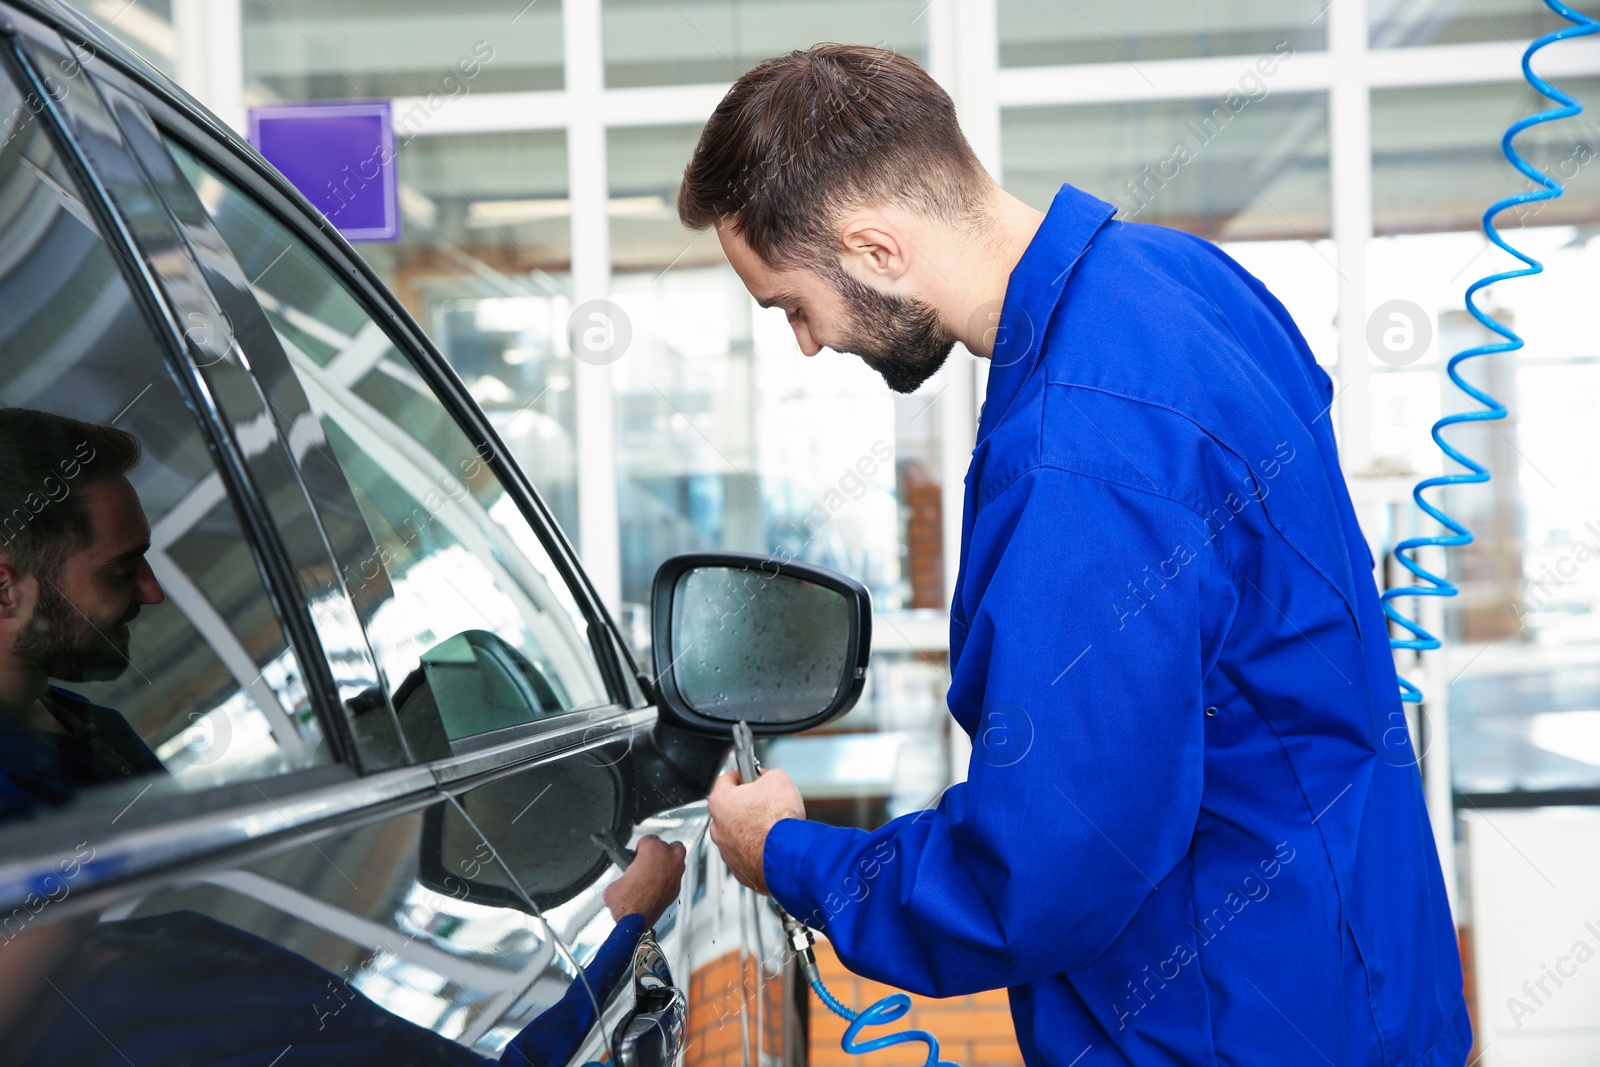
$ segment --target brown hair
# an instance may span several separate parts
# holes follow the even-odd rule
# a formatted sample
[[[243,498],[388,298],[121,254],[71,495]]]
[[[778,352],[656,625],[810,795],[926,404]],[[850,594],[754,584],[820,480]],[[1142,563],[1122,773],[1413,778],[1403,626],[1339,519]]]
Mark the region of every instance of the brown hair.
[[[972,218],[988,178],[961,131],[950,96],[920,67],[906,56],[876,47],[823,44],[766,60],[738,80],[712,113],[685,173],[678,200],[679,217],[688,228],[702,231],[720,222],[730,224],[768,265],[781,268],[807,263],[826,272],[837,271],[838,237],[831,230],[843,213],[863,203],[897,204],[956,223]]]
[[[77,491],[94,480],[122,476],[138,464],[142,450],[136,437],[115,427],[88,423],[44,411],[0,406],[0,555],[24,573],[52,577],[63,560],[87,540],[92,532]]]

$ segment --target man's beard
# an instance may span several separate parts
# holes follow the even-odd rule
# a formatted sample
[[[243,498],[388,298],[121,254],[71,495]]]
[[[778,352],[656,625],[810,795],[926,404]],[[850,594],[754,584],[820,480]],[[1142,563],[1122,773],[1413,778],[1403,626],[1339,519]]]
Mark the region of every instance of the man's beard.
[[[840,271],[834,282],[848,309],[849,350],[882,375],[891,390],[905,394],[914,392],[940,369],[953,349],[956,339],[943,328],[934,309],[921,301],[883,294],[861,282],[846,272]]]
[[[103,625],[95,624],[58,592],[52,582],[41,576],[37,603],[32,617],[18,635],[14,653],[24,664],[50,678],[73,683],[113,680],[124,673],[130,665],[127,631],[121,629],[139,613],[136,606],[121,618]]]

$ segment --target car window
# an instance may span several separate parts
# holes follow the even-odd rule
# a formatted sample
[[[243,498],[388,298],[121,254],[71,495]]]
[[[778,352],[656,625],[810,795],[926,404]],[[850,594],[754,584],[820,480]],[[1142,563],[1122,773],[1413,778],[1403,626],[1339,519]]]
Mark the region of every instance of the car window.
[[[369,638],[406,733],[414,741],[433,724],[451,741],[610,701],[583,611],[536,534],[490,466],[493,444],[469,438],[412,363],[322,260],[252,199],[175,144],[172,152],[243,269],[310,403],[324,438],[302,462],[325,471],[336,469],[346,478],[376,545],[371,557],[347,567],[344,579],[354,594],[379,580],[383,602],[367,614]]]
[[[0,73],[0,812],[9,821],[84,802],[130,805],[150,789],[187,790],[256,779],[331,762],[331,752],[309,698],[300,665],[284,634],[208,443],[168,370],[166,357],[39,119],[4,73]]]

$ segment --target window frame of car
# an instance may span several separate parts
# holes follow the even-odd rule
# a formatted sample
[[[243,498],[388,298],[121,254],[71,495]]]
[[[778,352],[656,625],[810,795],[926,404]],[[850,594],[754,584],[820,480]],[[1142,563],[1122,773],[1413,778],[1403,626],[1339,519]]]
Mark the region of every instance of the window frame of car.
[[[416,369],[464,433],[495,446],[486,464],[495,473],[572,591],[591,629],[589,634],[604,681],[617,707],[638,708],[654,704],[652,679],[641,667],[551,512],[521,468],[509,460],[503,442],[441,352],[364,259],[288,180],[198,101],[92,23],[63,6],[44,0],[0,0],[0,10],[10,6],[59,36],[91,47],[97,63],[107,63],[120,77],[118,87],[143,106],[161,134],[171,138],[232,183],[296,237],[334,273]],[[100,76],[86,66],[82,74],[97,83]]]
[[[461,430],[471,438],[488,443],[491,454],[484,461],[511,498],[577,601],[590,631],[586,633],[613,704],[624,709],[647,704],[643,683],[647,680],[620,639],[613,620],[545,502],[519,466],[509,459],[511,453],[441,352],[362,257],[316,211],[305,198],[249,146],[230,133],[197,125],[193,108],[163,96],[141,81],[135,83],[157,128],[221,176],[286,229],[334,275],[411,364]]]
[[[607,731],[607,722],[619,733],[637,727],[636,717],[626,713],[651,707],[650,680],[640,668],[548,508],[447,360],[367,263],[273,167],[196,105],[169,93],[167,85],[123,72],[122,89],[143,105],[161,136],[170,138],[277,222],[331,273],[413,367],[463,434],[490,445],[485,463],[526,521],[579,607],[587,626],[586,637],[610,700],[605,707],[578,710],[461,738],[450,743],[451,755],[431,762],[443,782],[533,756],[517,743],[569,731],[565,728],[578,719],[590,741]]]
[[[260,498],[242,448],[190,358],[182,328],[166,292],[130,228],[130,222],[102,179],[101,170],[83,149],[78,131],[60,102],[43,89],[42,55],[71,55],[70,46],[90,46],[98,59],[106,54],[102,42],[86,41],[33,8],[0,2],[0,66],[22,93],[43,101],[35,119],[42,123],[134,302],[163,355],[164,368],[190,409],[245,536],[270,606],[300,664],[311,704],[330,746],[335,762],[259,779],[234,782],[192,792],[166,791],[141,802],[142,792],[119,813],[107,805],[85,804],[0,828],[0,909],[21,903],[36,885],[35,872],[58,854],[70,855],[78,838],[97,843],[100,862],[85,864],[76,886],[84,892],[191,857],[416,790],[427,783],[408,769],[373,781],[356,796],[347,787],[361,782],[359,757],[342,716],[330,713],[338,704],[327,658],[274,522]],[[103,110],[97,79],[85,64],[77,73]],[[187,822],[181,839],[161,833],[175,819]],[[125,143],[101,147],[127,158]],[[153,197],[149,207],[165,212],[164,202]]]
[[[639,737],[657,722],[648,682],[543,502],[452,370],[380,280],[342,240],[313,226],[309,207],[249,150],[211,121],[99,42],[93,42],[102,68],[78,74],[112,128],[110,140],[87,153],[69,110],[52,104],[40,115],[138,308],[160,345],[166,370],[184,396],[241,523],[272,608],[302,664],[311,705],[335,755],[333,764],[192,792],[141,794],[118,813],[109,805],[85,805],[0,829],[0,912],[27,906],[65,858],[82,861],[71,887],[72,902],[52,907],[52,918],[91,911],[141,886],[158,886],[178,874],[236,862],[299,837],[311,839],[353,824],[377,820],[522,766],[557,760],[614,739]],[[378,771],[364,770],[326,650],[276,517],[264,498],[232,419],[194,363],[169,282],[130,224],[127,194],[104,181],[108,158],[130,166],[145,209],[172,227],[172,207],[144,167],[119,108],[130,102],[142,109],[158,130],[235,183],[326,265],[414,367],[461,431],[497,446],[488,465],[540,542],[589,624],[587,639],[611,703],[462,739],[447,758]],[[41,88],[40,69],[49,55],[80,38],[72,26],[48,21],[30,0],[0,0],[0,61],[25,93]],[[161,249],[202,279],[195,248],[182,240]],[[85,861],[73,846],[92,841],[95,852]]]
[[[212,390],[197,372],[169,294],[133,232],[131,217],[109,190],[96,163],[85,153],[79,132],[61,102],[51,98],[39,67],[41,54],[68,54],[67,43],[54,28],[43,24],[18,26],[8,18],[10,32],[5,33],[5,66],[24,91],[45,100],[38,115],[117,266],[164,357],[165,367],[192,413],[252,550],[268,600],[297,656],[314,649],[318,654],[301,664],[309,694],[339,762],[360,767],[342,723],[325,716],[332,684],[327,664],[274,523],[263,504],[242,447],[220,410]],[[164,203],[154,198],[142,208],[166,224]],[[97,150],[121,155],[119,162],[130,162],[126,144],[120,142]],[[187,268],[197,267],[187,248],[171,249]],[[93,88],[97,81],[85,66],[78,73]],[[63,93],[63,101],[82,100],[88,93]],[[96,108],[106,111],[97,94]]]
[[[99,845],[97,861],[84,864],[73,894],[89,901],[98,891],[316,824],[369,814],[449,780],[514,763],[550,757],[605,733],[634,731],[652,716],[629,654],[572,553],[519,468],[501,462],[495,472],[547,549],[597,634],[591,636],[598,666],[614,704],[476,738],[451,759],[364,775],[325,652],[276,524],[260,495],[232,426],[196,370],[170,299],[93,160],[84,151],[73,121],[57,101],[48,99],[38,114],[163,353],[166,368],[189,405],[245,531],[272,607],[303,666],[311,702],[336,756],[332,764],[191,792],[162,792],[115,813],[99,805],[76,807],[0,829],[0,909],[22,904],[58,855],[69,856],[80,837]],[[0,63],[25,96],[41,89],[43,56],[87,44],[102,69],[77,72],[103,111],[102,79],[143,107],[163,132],[246,187],[269,211],[283,203],[309,210],[274,172],[208,115],[123,59],[118,47],[27,1],[0,0]],[[292,211],[271,211],[342,279],[403,352],[414,356],[434,391],[464,430],[493,433],[453,373],[380,282],[340,238],[331,240]],[[144,178],[151,211],[171,213],[132,157],[120,121],[114,150]],[[194,267],[192,248],[177,250]]]
[[[587,631],[584,635],[604,683],[609,705],[584,712],[567,711],[551,717],[464,737],[450,743],[452,756],[499,748],[508,742],[547,733],[550,725],[576,714],[612,714],[648,705],[639,671],[571,547],[542,500],[456,374],[396,298],[340,236],[307,220],[319,217],[288,184],[230,135],[220,144],[192,122],[189,113],[147,93],[142,100],[162,136],[170,138],[287,230],[290,237],[328,269],[413,368],[460,430],[469,438],[487,443],[485,463],[529,527],[581,610]]]

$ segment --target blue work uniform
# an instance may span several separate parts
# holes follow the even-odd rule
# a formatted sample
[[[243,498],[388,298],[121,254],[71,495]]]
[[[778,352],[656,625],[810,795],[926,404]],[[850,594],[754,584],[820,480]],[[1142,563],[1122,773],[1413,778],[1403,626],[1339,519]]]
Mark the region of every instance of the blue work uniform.
[[[763,871],[776,900],[825,932],[844,963],[861,975],[938,998],[1007,987],[1021,1050],[1029,1065],[1288,1064],[1461,1066],[1471,1043],[1458,949],[1366,546],[1343,481],[1331,425],[1332,388],[1282,304],[1215,245],[1170,229],[1111,221],[1112,206],[1065,186],[1009,279],[965,493],[960,572],[951,608],[949,709],[974,743],[967,781],[947,789],[934,809],[894,820],[873,833],[785,819],[767,837]]]
[[[164,765],[118,711],[94,704],[79,694],[51,685],[40,701],[61,726],[60,732],[32,729],[8,715],[0,714],[0,822],[30,817],[47,808],[62,806],[88,787],[128,780],[137,776],[165,773]]]

